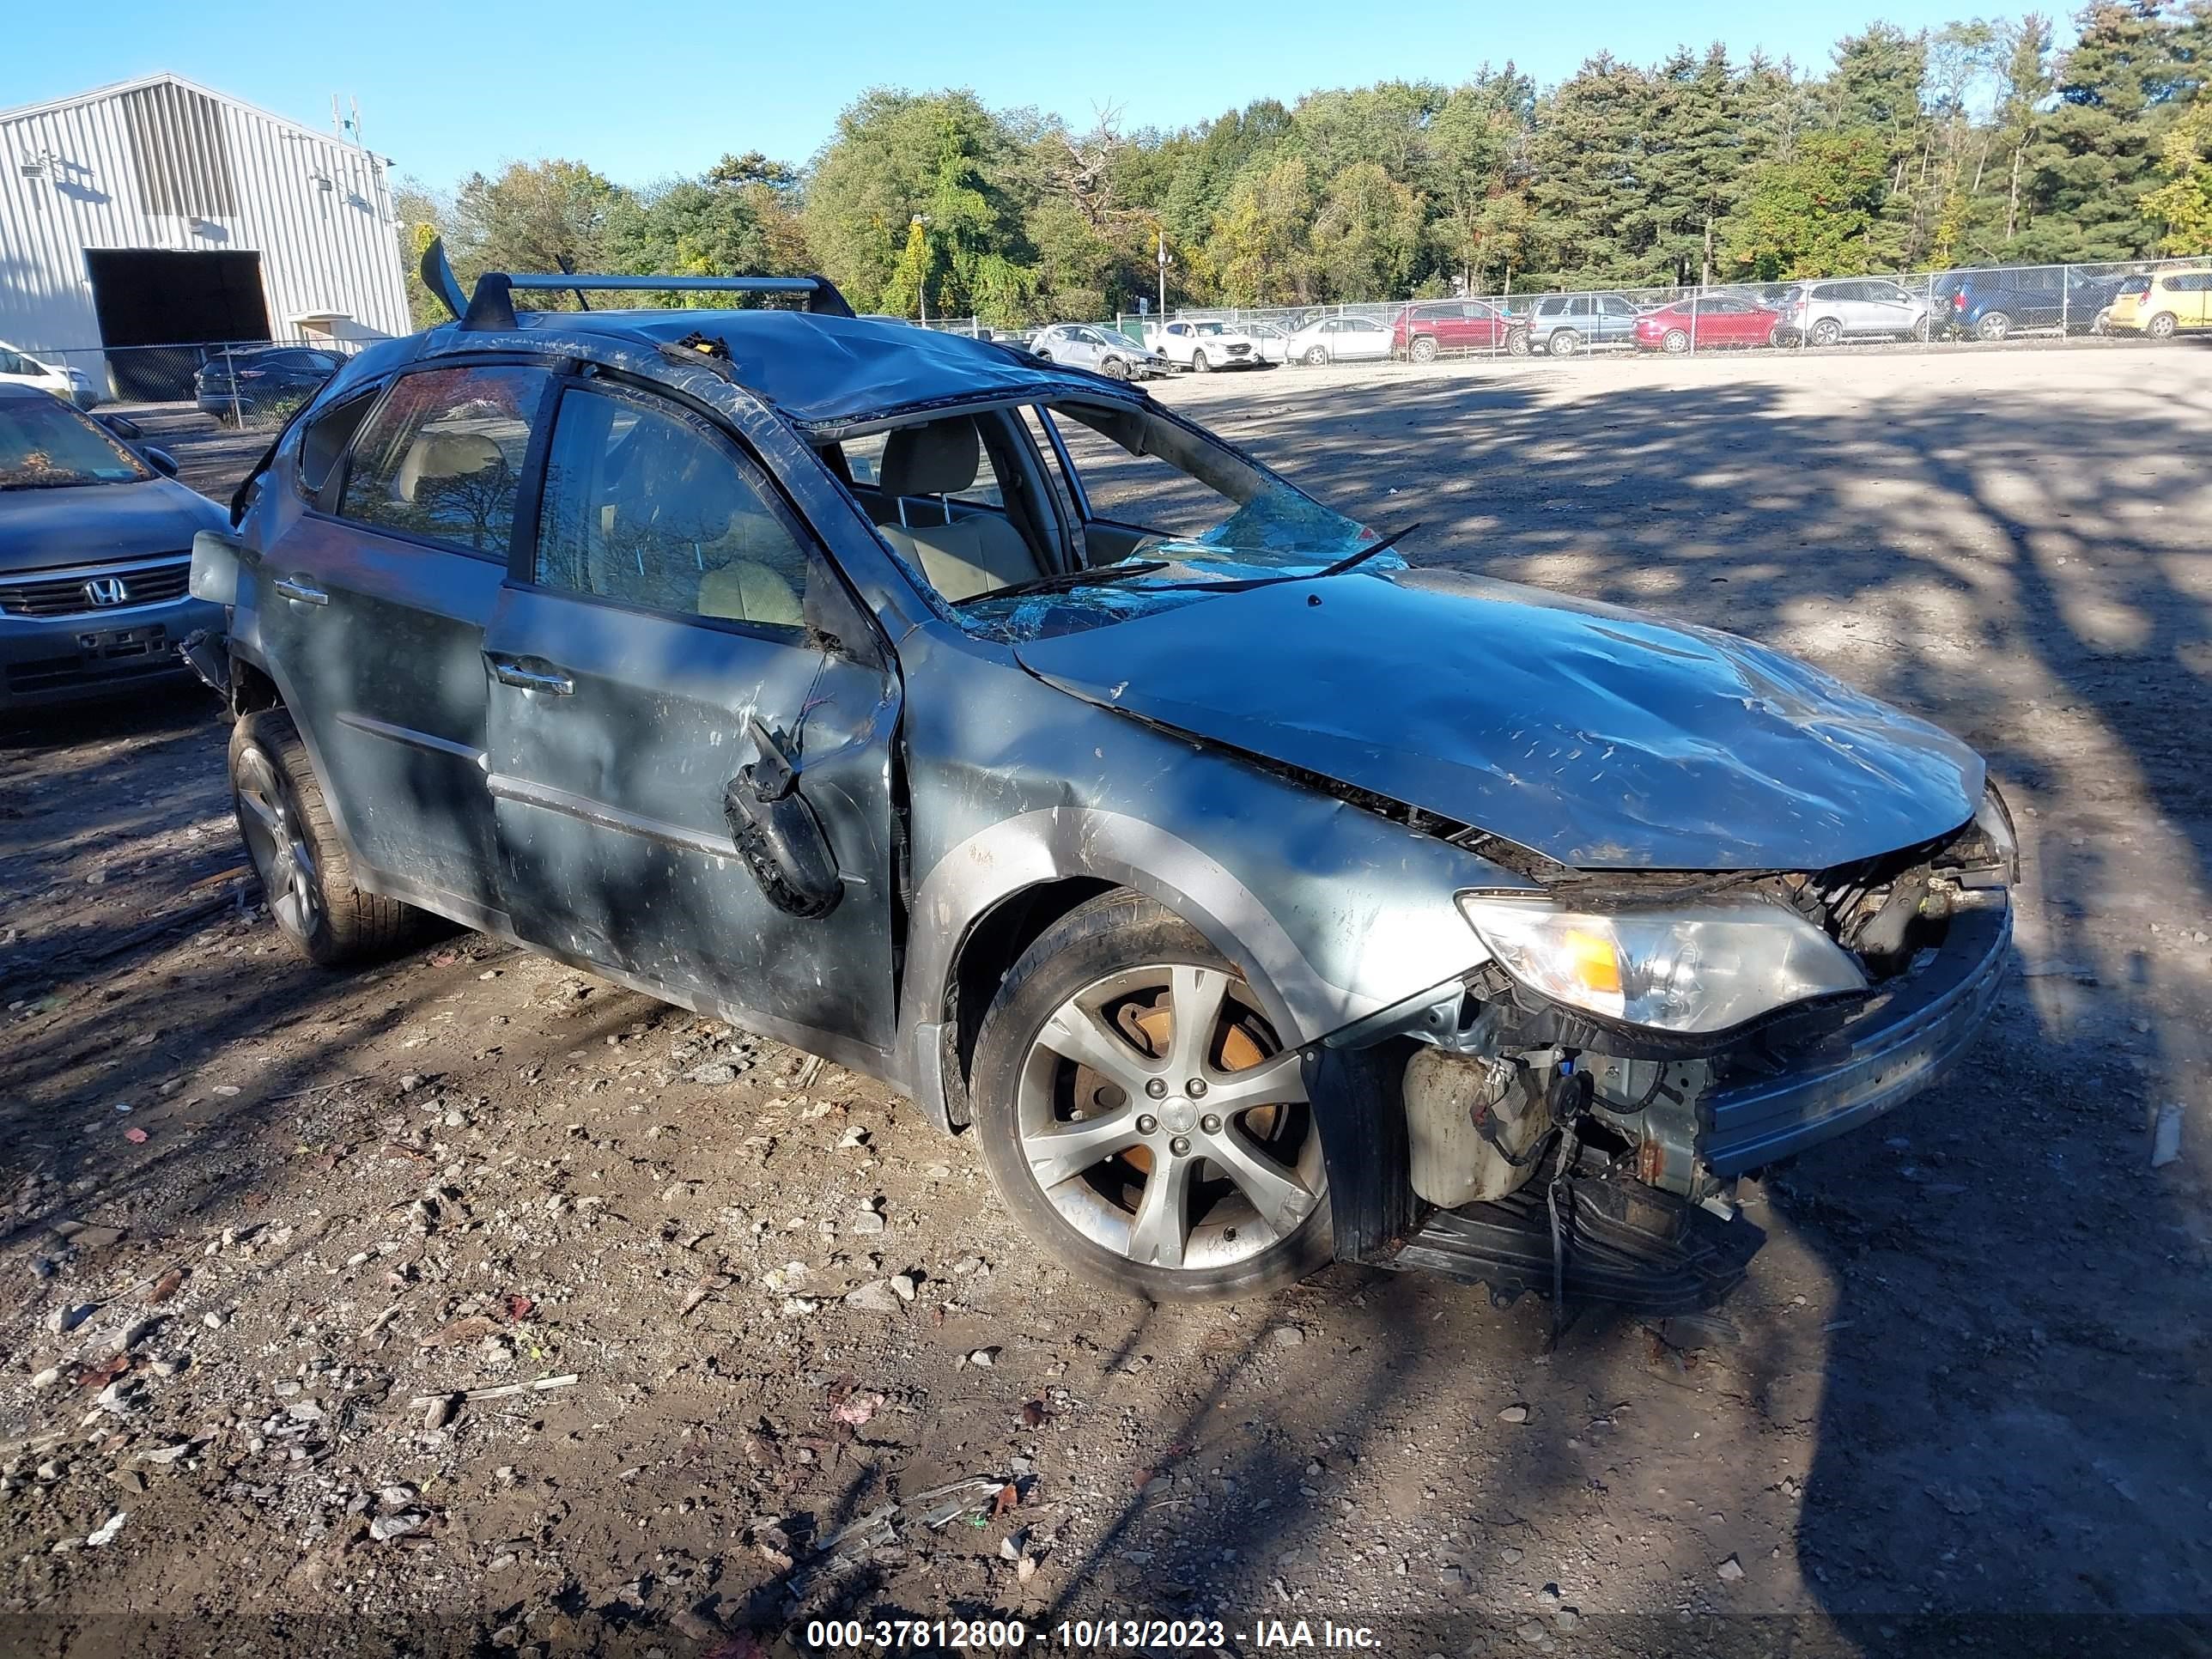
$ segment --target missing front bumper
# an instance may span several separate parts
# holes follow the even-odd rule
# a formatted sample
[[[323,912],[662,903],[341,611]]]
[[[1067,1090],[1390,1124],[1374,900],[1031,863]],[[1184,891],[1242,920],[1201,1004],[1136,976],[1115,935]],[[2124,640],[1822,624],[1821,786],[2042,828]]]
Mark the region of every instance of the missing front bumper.
[[[1729,1083],[1699,1102],[1698,1150],[1706,1170],[1722,1180],[1765,1165],[1864,1125],[1938,1082],[1971,1045],[1995,1006],[2009,959],[2012,924],[2008,905],[1955,917],[1936,960],[1836,1033],[1822,1048],[1778,1075]]]

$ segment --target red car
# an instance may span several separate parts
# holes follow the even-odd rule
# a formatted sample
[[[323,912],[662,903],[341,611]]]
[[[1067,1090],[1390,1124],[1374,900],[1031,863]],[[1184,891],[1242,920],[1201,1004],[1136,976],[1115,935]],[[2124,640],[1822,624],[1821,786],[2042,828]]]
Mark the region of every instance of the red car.
[[[1442,354],[1510,351],[1516,325],[1510,319],[1479,300],[1421,301],[1402,307],[1395,319],[1392,338],[1392,356],[1418,362],[1431,362]]]
[[[1783,343],[1784,321],[1779,313],[1737,296],[1716,295],[1703,296],[1694,303],[1686,300],[1641,314],[1635,322],[1635,343],[1638,349],[1680,353],[1690,349],[1728,346],[1761,346]]]

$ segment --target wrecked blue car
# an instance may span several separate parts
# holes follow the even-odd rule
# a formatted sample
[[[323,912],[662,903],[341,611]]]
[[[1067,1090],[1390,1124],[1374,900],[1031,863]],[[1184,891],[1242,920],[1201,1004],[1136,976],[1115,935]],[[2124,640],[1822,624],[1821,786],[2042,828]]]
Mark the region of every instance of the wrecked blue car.
[[[1069,1269],[1154,1300],[1259,1292],[1341,1257],[1662,1311],[1707,1306],[1740,1279],[1760,1236],[1729,1200],[1735,1178],[1876,1117],[1938,1078],[1987,1016],[2008,957],[2014,832],[1978,757],[1944,732],[1741,638],[1406,561],[1395,541],[1334,512],[1133,386],[985,343],[856,318],[823,280],[487,276],[465,297],[434,248],[424,273],[458,320],[355,356],[289,425],[234,502],[233,532],[199,538],[193,591],[228,607],[228,629],[188,652],[230,702],[237,817],[281,930],[327,965],[398,946],[427,911],[885,1079],[974,1144],[1011,1215]],[[744,296],[732,310],[517,310],[516,290],[725,288]]]

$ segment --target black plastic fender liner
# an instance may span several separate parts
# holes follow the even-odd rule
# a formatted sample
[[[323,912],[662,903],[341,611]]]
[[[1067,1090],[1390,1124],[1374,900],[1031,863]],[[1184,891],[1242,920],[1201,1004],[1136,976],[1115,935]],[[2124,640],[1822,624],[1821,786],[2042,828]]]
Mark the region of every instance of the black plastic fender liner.
[[[1335,1255],[1340,1260],[1390,1265],[1412,1229],[1418,1205],[1407,1177],[1409,1152],[1400,1086],[1410,1043],[1385,1043],[1365,1048],[1339,1048],[1316,1044],[1306,1049],[1303,1070],[1327,1170]]]
[[[1578,1176],[1569,1182],[1572,1205],[1566,1213],[1565,1298],[1608,1303],[1650,1315],[1684,1314],[1713,1308],[1741,1282],[1766,1235],[1740,1215],[1726,1220],[1687,1200],[1623,1177]],[[1431,1213],[1385,1265],[1399,1269],[1422,1269],[1487,1285],[1496,1296],[1510,1297],[1526,1291],[1553,1292],[1554,1255],[1542,1187],[1533,1184],[1504,1200]]]

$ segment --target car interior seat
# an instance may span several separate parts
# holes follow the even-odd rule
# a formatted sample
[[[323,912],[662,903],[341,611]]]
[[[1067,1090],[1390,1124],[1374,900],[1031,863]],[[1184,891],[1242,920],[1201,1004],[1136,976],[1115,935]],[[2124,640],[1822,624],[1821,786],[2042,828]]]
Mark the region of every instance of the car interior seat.
[[[956,519],[944,497],[972,487],[978,475],[982,444],[974,416],[963,415],[890,431],[881,458],[880,489],[887,501],[896,504],[896,522],[882,525],[882,533],[901,554],[917,565],[942,597],[955,602],[1039,576],[1043,567],[1026,538],[1009,520],[993,513],[978,513]],[[915,520],[942,511],[943,519],[927,523]],[[915,498],[937,498],[916,509]]]
[[[507,465],[497,443],[485,434],[472,432],[440,432],[425,430],[412,441],[393,479],[389,494],[396,503],[414,505],[423,499],[426,485],[432,498],[441,486],[450,486],[487,471],[505,471]]]

